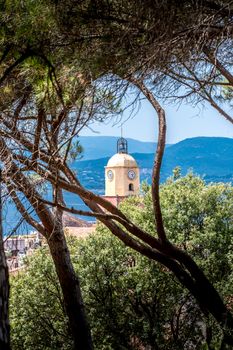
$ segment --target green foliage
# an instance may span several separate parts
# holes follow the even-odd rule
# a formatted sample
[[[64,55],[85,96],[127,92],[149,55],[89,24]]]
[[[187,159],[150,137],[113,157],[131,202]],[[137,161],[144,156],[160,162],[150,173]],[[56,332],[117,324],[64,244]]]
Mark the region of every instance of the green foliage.
[[[213,333],[208,342],[216,350],[221,346],[221,332],[212,318],[205,319],[199,307],[189,294],[164,267],[151,261],[127,248],[102,225],[98,225],[97,232],[84,240],[70,239],[69,244],[74,265],[80,277],[82,290],[96,350],[119,349],[140,349],[141,345],[163,350],[194,349],[208,349],[206,335]],[[231,309],[232,306],[231,296],[233,291],[232,278],[232,220],[233,190],[230,185],[216,184],[206,185],[202,179],[190,173],[184,177],[172,177],[161,188],[161,201],[166,229],[171,240],[188,251],[205,271],[225,299]],[[70,349],[69,332],[63,310],[62,300],[51,259],[46,249],[42,249],[30,258],[26,272],[12,279],[11,296],[11,317],[13,341],[13,349]],[[123,211],[142,228],[155,235],[150,186],[143,184],[144,197],[129,197],[121,206]]]
[[[228,279],[232,264],[232,260],[228,258],[232,248],[233,216],[232,218],[233,202],[233,189],[231,185],[223,184],[214,184],[206,185],[202,179],[190,173],[185,177],[177,179],[176,181],[170,180],[162,187],[161,194],[162,207],[165,225],[170,238],[190,253],[204,270],[210,280],[218,286],[218,281],[222,286],[223,281]]]
[[[17,276],[11,278],[11,295],[10,300],[11,306],[10,310],[11,330],[11,336],[12,348],[16,350],[32,350],[36,349],[40,350],[59,349],[71,349],[71,342],[64,309],[62,295],[51,258],[48,253],[48,250],[43,248],[26,261],[26,271],[24,271]]]
[[[21,45],[21,50],[19,47],[19,52],[22,51],[26,47],[36,48],[39,44],[42,45],[50,38],[56,30],[57,26],[53,12],[53,8],[47,4],[45,0],[33,1],[18,1],[6,0],[1,7],[1,20],[4,25],[1,28],[1,44],[8,40],[8,44],[12,44],[16,47]]]
[[[91,328],[96,349],[138,349],[142,346],[158,347],[162,349],[180,349],[180,340],[172,339],[170,323],[176,319],[179,307],[177,302],[184,303],[190,299],[186,292],[180,287],[169,273],[165,273],[165,268],[145,258],[126,247],[100,224],[96,234],[81,242],[78,262],[83,292],[91,323]],[[185,343],[185,337],[190,329],[182,320],[179,325]],[[196,309],[190,306],[190,313],[195,313]]]
[[[177,180],[181,175],[181,168],[182,167],[178,166],[174,168],[173,171],[173,176],[174,180]]]
[[[29,172],[28,171],[27,176],[29,180],[35,187],[38,192],[42,194],[46,194],[47,192],[47,187],[45,181],[41,176],[36,173]]]
[[[206,185],[201,178],[189,173],[184,177],[174,176],[161,186],[160,196],[163,216],[165,226],[169,239],[190,253],[205,271],[213,283],[218,280],[221,275],[221,280],[228,277],[232,265],[232,261],[229,256],[232,246],[233,218],[232,216],[233,206],[233,189],[231,185],[222,183]],[[153,223],[153,215],[151,194],[149,186],[143,184],[144,198],[131,198],[124,202],[122,209],[138,224],[153,235],[155,234],[155,227]]]

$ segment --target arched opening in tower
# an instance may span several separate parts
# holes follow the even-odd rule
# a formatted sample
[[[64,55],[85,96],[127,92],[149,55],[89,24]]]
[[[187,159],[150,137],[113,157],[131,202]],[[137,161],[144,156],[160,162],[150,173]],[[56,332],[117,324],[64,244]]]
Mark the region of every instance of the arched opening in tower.
[[[129,191],[134,191],[134,186],[131,182],[129,185]]]

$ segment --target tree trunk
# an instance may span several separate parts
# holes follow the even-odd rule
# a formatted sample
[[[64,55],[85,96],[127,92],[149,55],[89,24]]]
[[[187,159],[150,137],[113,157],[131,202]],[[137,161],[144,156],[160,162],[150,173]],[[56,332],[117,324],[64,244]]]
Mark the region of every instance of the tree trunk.
[[[74,350],[86,350],[93,349],[91,335],[88,323],[86,317],[84,304],[81,293],[79,280],[74,271],[71,261],[69,252],[63,231],[63,229],[56,227],[48,240],[48,243],[55,266],[57,274],[63,294],[65,307],[69,322],[70,327],[74,341]]]
[[[4,251],[2,236],[1,235],[0,242],[0,349],[3,350],[9,350],[10,348],[10,337],[9,316],[8,310],[9,290],[9,277],[5,254]]]
[[[205,275],[192,258],[186,252],[182,251],[169,243],[167,243],[169,256],[178,260],[182,265],[186,267],[192,278],[194,282],[194,287],[188,288],[189,290],[199,303],[202,308],[206,311],[210,313],[214,317],[221,327],[224,333],[225,341],[229,344],[233,345],[233,337],[232,333],[233,327],[233,317],[229,309],[227,308],[218,292],[213,285]],[[185,286],[185,283],[180,282]]]
[[[3,239],[2,216],[2,212],[1,189],[1,170],[0,173],[0,350],[10,350],[10,337],[9,314],[9,275],[4,248]]]

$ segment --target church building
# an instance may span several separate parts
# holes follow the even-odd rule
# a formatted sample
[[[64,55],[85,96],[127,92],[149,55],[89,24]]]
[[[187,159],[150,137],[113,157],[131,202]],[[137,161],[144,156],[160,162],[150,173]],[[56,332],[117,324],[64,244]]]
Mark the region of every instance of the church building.
[[[113,204],[117,206],[124,198],[133,195],[138,195],[140,191],[140,175],[139,168],[136,161],[132,156],[128,154],[128,147],[127,140],[121,137],[117,142],[117,153],[110,158],[105,169],[105,198]]]

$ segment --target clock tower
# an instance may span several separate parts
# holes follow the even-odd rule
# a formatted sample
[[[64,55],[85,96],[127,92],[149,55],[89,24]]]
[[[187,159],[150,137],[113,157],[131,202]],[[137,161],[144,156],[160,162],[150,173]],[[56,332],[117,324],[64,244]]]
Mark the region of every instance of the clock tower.
[[[117,153],[110,158],[105,169],[105,197],[126,197],[132,195],[138,195],[140,190],[140,177],[139,168],[136,161],[132,156],[128,154],[128,149],[127,140],[121,137],[117,142]]]

